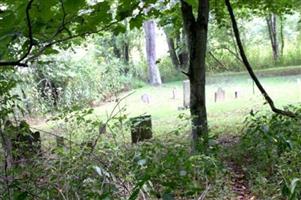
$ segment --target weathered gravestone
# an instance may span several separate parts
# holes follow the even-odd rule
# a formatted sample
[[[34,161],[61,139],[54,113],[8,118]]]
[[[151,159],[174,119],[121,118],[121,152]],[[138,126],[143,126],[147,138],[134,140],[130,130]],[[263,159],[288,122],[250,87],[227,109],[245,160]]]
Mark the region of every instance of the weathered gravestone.
[[[146,94],[143,94],[141,97],[141,101],[144,103],[149,104],[150,102],[150,95]]]
[[[130,119],[131,125],[131,133],[132,143],[136,143],[140,141],[143,141],[147,139],[151,139],[152,137],[152,126],[151,115],[143,115],[145,116],[140,116],[133,118]]]
[[[177,89],[173,88],[172,93],[172,99],[175,100],[177,95],[176,94],[176,90]]]
[[[190,82],[189,80],[185,80],[184,82],[183,80],[183,107],[185,108],[189,108],[190,106]]]
[[[235,99],[237,99],[239,95],[238,96],[238,91],[235,91],[234,94]]]
[[[225,91],[221,88],[219,87],[217,91],[216,93],[215,91],[215,102],[222,101],[226,100],[225,99]]]

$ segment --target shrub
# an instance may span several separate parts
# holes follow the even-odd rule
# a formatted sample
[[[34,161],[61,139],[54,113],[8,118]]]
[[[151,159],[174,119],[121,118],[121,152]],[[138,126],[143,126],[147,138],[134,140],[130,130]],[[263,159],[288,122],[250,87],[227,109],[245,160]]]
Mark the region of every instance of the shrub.
[[[244,155],[250,158],[249,163],[249,173],[256,192],[266,198],[270,195],[273,196],[283,196],[289,199],[296,200],[301,198],[301,186],[300,181],[301,175],[300,168],[301,160],[300,156],[301,148],[301,138],[300,121],[301,117],[300,113],[301,109],[298,107],[291,107],[289,109],[298,114],[298,118],[290,118],[274,114],[270,115],[257,113],[248,117],[245,123],[247,128],[242,140],[242,144],[240,147]]]

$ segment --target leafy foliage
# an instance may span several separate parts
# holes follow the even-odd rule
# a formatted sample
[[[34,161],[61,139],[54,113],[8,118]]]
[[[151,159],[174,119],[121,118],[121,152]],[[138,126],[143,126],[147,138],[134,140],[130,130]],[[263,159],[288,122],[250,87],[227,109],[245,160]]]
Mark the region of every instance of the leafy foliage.
[[[64,123],[60,128],[64,130],[63,136],[66,145],[55,147],[51,137],[47,136],[49,144],[44,143],[43,149],[48,151],[40,159],[34,157],[30,165],[13,167],[9,172],[19,178],[12,179],[11,191],[21,198],[26,193],[28,197],[43,198],[69,198],[120,199],[136,199],[142,196],[150,198],[170,198],[174,199],[188,197],[196,197],[205,190],[209,184],[215,184],[216,178],[220,176],[219,164],[215,157],[215,150],[206,155],[191,155],[188,149],[188,143],[177,140],[161,140],[155,139],[135,145],[129,145],[127,140],[119,139],[128,137],[129,121],[122,111],[113,117],[107,125],[107,134],[102,136],[92,154],[89,142],[98,136],[98,130],[99,120],[91,118],[91,110],[81,111],[75,108],[58,116],[56,123]],[[0,185],[0,190],[5,198],[9,195],[7,191]]]
[[[299,166],[301,162],[299,154],[301,149],[300,130],[300,115],[296,118],[288,118],[274,114],[272,115],[265,115],[257,113],[247,118],[246,123],[247,128],[241,144],[239,148],[243,149],[242,153],[249,157],[248,163],[249,167],[249,174],[256,192],[261,196],[265,198],[271,195],[279,198],[281,194],[285,197],[292,200],[301,198],[301,185],[299,181],[301,175],[300,172]],[[300,112],[300,107],[289,107],[289,109],[299,114]]]

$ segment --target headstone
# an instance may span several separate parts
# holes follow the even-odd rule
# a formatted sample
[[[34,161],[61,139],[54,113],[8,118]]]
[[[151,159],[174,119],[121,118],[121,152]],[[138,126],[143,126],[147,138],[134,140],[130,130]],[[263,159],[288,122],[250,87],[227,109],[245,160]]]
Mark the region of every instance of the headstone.
[[[185,108],[189,108],[190,106],[190,82],[189,80],[185,80],[184,82],[183,80],[183,107]]]
[[[226,100],[225,99],[225,92],[222,88],[218,88],[217,92],[215,92],[215,102],[222,101]]]
[[[143,141],[147,139],[151,139],[152,137],[152,126],[151,115],[143,115],[145,116],[140,116],[133,118],[130,119],[131,125],[131,134],[132,142],[133,144],[139,142],[139,141]]]
[[[143,94],[141,97],[142,102],[148,104],[150,103],[150,96],[147,94]]]
[[[236,90],[234,95],[236,100],[238,97],[238,91],[237,92]]]
[[[176,97],[176,90],[177,89],[173,88],[172,93],[172,99],[174,99],[175,101]]]

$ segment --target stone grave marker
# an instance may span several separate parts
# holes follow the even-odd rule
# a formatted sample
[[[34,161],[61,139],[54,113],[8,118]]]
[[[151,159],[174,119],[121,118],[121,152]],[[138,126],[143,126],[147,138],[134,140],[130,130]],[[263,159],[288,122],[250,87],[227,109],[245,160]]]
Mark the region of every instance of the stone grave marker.
[[[144,93],[141,97],[141,101],[144,103],[149,104],[150,102],[150,95],[149,95],[145,93],[145,95]]]
[[[234,94],[235,99],[238,99],[239,94],[238,91],[235,91]]]
[[[173,88],[172,93],[172,99],[175,100],[177,95],[176,96],[177,91],[176,93],[176,88]]]
[[[217,91],[216,93],[215,91],[215,102],[224,101],[225,99],[225,90],[223,90],[220,86]]]
[[[189,80],[185,80],[184,82],[183,80],[183,107],[185,108],[189,108],[190,106],[190,82]]]
[[[140,141],[143,141],[147,139],[151,139],[152,137],[152,126],[151,115],[145,115],[136,117],[130,119],[131,125],[131,133],[132,143],[134,144]]]

